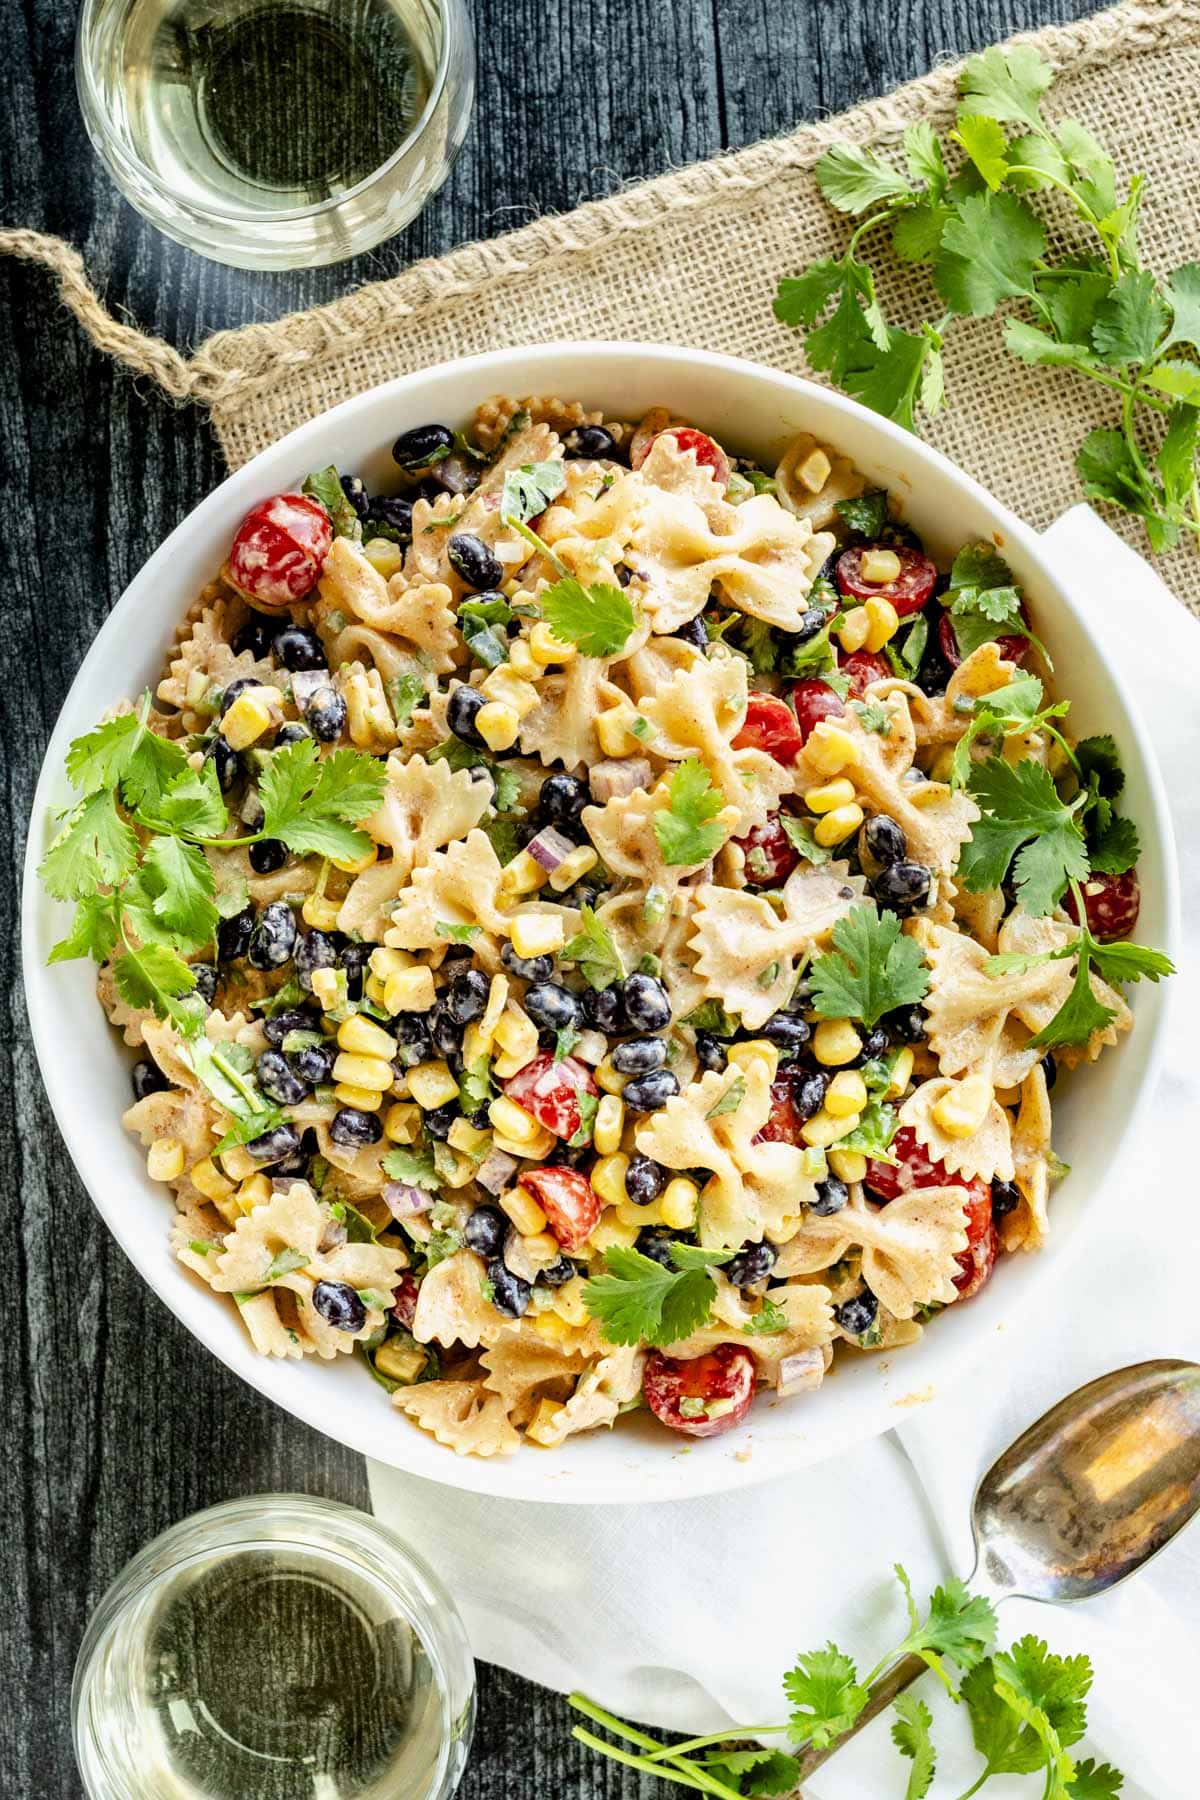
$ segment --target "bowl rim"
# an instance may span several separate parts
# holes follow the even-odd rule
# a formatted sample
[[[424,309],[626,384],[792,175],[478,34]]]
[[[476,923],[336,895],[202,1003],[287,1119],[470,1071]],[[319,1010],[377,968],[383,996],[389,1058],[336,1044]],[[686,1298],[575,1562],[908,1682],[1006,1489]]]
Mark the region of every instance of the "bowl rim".
[[[308,1425],[401,1474],[492,1497],[555,1504],[640,1504],[692,1498],[748,1487],[830,1458],[906,1422],[884,1390],[856,1407],[841,1429],[823,1429],[818,1449],[797,1432],[793,1458],[766,1468],[758,1457],[688,1456],[688,1443],[673,1451],[673,1462],[685,1457],[686,1478],[648,1493],[634,1443],[625,1464],[548,1483],[531,1452],[498,1461],[459,1456],[439,1445],[436,1466],[417,1469],[385,1455],[388,1445],[349,1420],[314,1411],[280,1379],[293,1365],[256,1355],[248,1339],[236,1353],[212,1343],[155,1277],[166,1242],[124,1231],[115,1194],[99,1194],[78,1096],[54,1067],[55,1013],[33,923],[45,898],[37,881],[52,793],[77,723],[68,723],[74,698],[89,666],[125,628],[126,604],[168,574],[177,545],[241,495],[248,509],[258,495],[264,467],[303,463],[305,445],[392,397],[401,405],[409,388],[477,373],[483,392],[500,392],[537,358],[571,360],[577,391],[586,393],[588,369],[648,359],[669,370],[699,364],[735,377],[765,379],[792,403],[809,402],[869,428],[884,448],[902,452],[914,469],[913,488],[932,470],[985,510],[1034,568],[1052,607],[1061,607],[1090,638],[1082,607],[1043,555],[1038,534],[936,448],[836,391],[762,363],[720,352],[635,340],[557,339],[445,360],[364,390],[298,426],[232,472],[182,518],[126,585],[90,644],[71,682],[48,740],[31,805],[21,892],[22,970],[35,1053],[54,1117],[87,1193],[121,1249],[154,1293],[211,1354],[262,1394]],[[1182,944],[1180,878],[1164,780],[1136,704],[1119,669],[1104,663],[1124,711],[1146,786],[1162,860],[1164,949],[1174,956]],[[1144,1071],[1114,1147],[1113,1168],[1130,1149],[1160,1074],[1172,988],[1154,990],[1151,1017],[1142,1020]],[[982,1328],[960,1347],[957,1361],[939,1375],[938,1397],[965,1378],[982,1358],[990,1334]],[[1041,1288],[1035,1266],[1011,1295],[1004,1322],[1013,1325]],[[1077,1227],[1057,1249],[1055,1266],[1060,1274],[1082,1247],[1084,1233]],[[1110,1175],[1101,1188],[1111,1204],[1117,1185]]]

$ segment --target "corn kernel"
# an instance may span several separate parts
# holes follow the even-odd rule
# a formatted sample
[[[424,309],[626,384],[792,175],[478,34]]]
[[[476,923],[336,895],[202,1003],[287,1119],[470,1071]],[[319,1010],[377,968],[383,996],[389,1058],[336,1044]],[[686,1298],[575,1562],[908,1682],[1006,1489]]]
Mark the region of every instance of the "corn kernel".
[[[618,1220],[625,1225],[633,1224],[640,1227],[666,1224],[661,1209],[661,1197],[644,1205],[640,1205],[632,1201],[618,1201],[615,1209]]]
[[[522,850],[503,868],[498,886],[498,892],[501,897],[512,897],[535,891],[543,885],[547,878],[547,873],[526,850]]]
[[[407,1343],[402,1338],[394,1337],[381,1344],[374,1353],[373,1367],[386,1378],[405,1384],[412,1384],[424,1369],[428,1361],[428,1352],[419,1345]]]
[[[883,585],[894,581],[900,576],[902,567],[899,557],[894,550],[873,548],[863,552],[858,569],[862,580],[875,585]]]
[[[361,1111],[374,1112],[381,1108],[383,1101],[383,1091],[365,1088],[349,1083],[338,1083],[334,1087],[333,1092],[340,1105]]]
[[[507,975],[499,972],[492,977],[486,1007],[478,1022],[481,1035],[489,1043],[493,1040],[497,1026],[504,1013],[508,999],[510,985]]]
[[[367,972],[364,982],[363,990],[365,999],[375,1006],[383,1009],[386,992],[386,985],[376,976]]]
[[[857,766],[860,757],[858,745],[847,730],[827,720],[822,720],[814,727],[805,744],[804,755],[807,761],[822,774],[831,776],[839,774],[843,769]]]
[[[475,715],[475,727],[484,741],[493,751],[500,752],[511,748],[515,743],[519,734],[520,724],[519,715],[513,707],[497,701],[485,703]]]
[[[489,1108],[489,1119],[495,1130],[502,1133],[509,1140],[524,1144],[533,1140],[539,1130],[539,1122],[529,1112],[507,1096],[501,1095],[491,1102]]]
[[[256,1173],[258,1165],[244,1146],[236,1145],[225,1151],[220,1153],[222,1171],[234,1181],[241,1181]]]
[[[829,478],[832,466],[828,456],[820,447],[815,447],[795,470],[796,478],[808,492],[815,495],[821,492]]]
[[[539,1402],[536,1412],[525,1429],[527,1439],[543,1447],[552,1448],[558,1447],[565,1439],[570,1422],[562,1402],[543,1398]],[[553,1335],[542,1328],[549,1325],[554,1314],[540,1316],[536,1323],[537,1329],[545,1336]]]
[[[496,1053],[492,1065],[492,1073],[494,1078],[502,1082],[510,1079],[526,1067],[536,1054],[536,1050],[521,1050],[516,1052]]]
[[[377,537],[367,540],[363,545],[363,554],[375,569],[387,580],[402,569],[404,553],[400,546],[388,539]]]
[[[512,640],[509,645],[509,664],[515,674],[525,680],[534,681],[542,674],[542,666],[532,652],[531,645],[527,639],[519,637]]]
[[[342,691],[346,702],[348,731],[353,744],[362,749],[384,747],[395,743],[397,735],[394,721],[379,671],[373,667],[370,671],[358,670],[341,676]]]
[[[499,1197],[499,1204],[522,1237],[534,1237],[546,1231],[548,1222],[545,1212],[532,1194],[518,1184],[515,1188],[508,1190]]]
[[[814,840],[823,847],[831,848],[841,843],[859,829],[865,819],[863,809],[856,802],[838,807],[822,816],[813,830]]]
[[[244,1214],[249,1214],[258,1206],[266,1203],[272,1196],[272,1182],[265,1172],[259,1171],[242,1181],[237,1191],[237,1205]]]
[[[595,720],[596,735],[604,754],[609,757],[621,757],[631,754],[637,747],[637,740],[629,729],[636,716],[631,706],[619,705],[600,713]]]
[[[936,782],[948,782],[952,774],[955,750],[955,745],[946,745],[937,751],[931,762],[928,772],[929,780]]]
[[[757,1039],[729,1046],[728,1061],[744,1069],[748,1069],[756,1062],[762,1062],[767,1070],[769,1079],[773,1081],[778,1071],[779,1051],[776,1045],[765,1039]]]
[[[540,703],[540,695],[533,683],[520,677],[511,667],[503,664],[490,672],[481,685],[481,690],[490,700],[512,708],[519,720],[524,717]]]
[[[858,1033],[848,1020],[822,1020],[816,1027],[812,1039],[814,1060],[825,1066],[841,1066],[854,1060],[861,1053],[862,1043]]]
[[[576,1327],[586,1326],[590,1318],[584,1299],[585,1281],[579,1276],[574,1276],[572,1280],[556,1291],[552,1310],[567,1323]]]
[[[413,1144],[422,1128],[420,1108],[413,1102],[397,1102],[390,1107],[383,1121],[384,1133],[390,1142],[405,1145]]]
[[[394,1072],[389,1062],[380,1057],[347,1053],[343,1052],[337,1056],[333,1068],[333,1076],[336,1083],[382,1093],[391,1088],[394,1078]]]
[[[426,965],[398,971],[384,981],[384,1005],[389,1014],[394,1015],[402,1012],[426,1011],[435,1004],[436,990],[432,970]]]
[[[600,1253],[616,1247],[627,1248],[635,1246],[641,1225],[622,1223],[614,1208],[608,1208],[590,1235],[588,1242],[590,1247]]]
[[[944,1133],[957,1138],[969,1138],[983,1125],[993,1100],[993,1087],[984,1075],[973,1075],[966,1077],[951,1087],[932,1109],[932,1120]]]
[[[851,655],[864,647],[870,628],[870,621],[864,605],[860,605],[848,610],[833,628],[843,650]]]
[[[432,1110],[458,1097],[458,1082],[444,1060],[433,1060],[416,1066],[408,1070],[408,1085],[411,1096],[424,1111]]]
[[[613,1067],[611,1056],[606,1055],[594,1069],[594,1078],[603,1092],[612,1095],[621,1095],[629,1078]]]
[[[700,1191],[694,1182],[684,1177],[677,1177],[669,1182],[660,1199],[659,1204],[664,1225],[674,1230],[689,1230],[695,1227]]]
[[[867,1170],[867,1157],[859,1151],[831,1149],[828,1155],[828,1165],[831,1172],[844,1182],[849,1183],[861,1182],[865,1177]]]
[[[868,1094],[862,1075],[856,1070],[842,1069],[830,1082],[825,1095],[824,1104],[826,1110],[834,1117],[844,1117],[861,1112],[867,1102]]]
[[[492,1045],[492,1039],[483,1033],[480,1021],[467,1026],[464,1032],[462,1051],[465,1066],[469,1067],[480,1060],[488,1058]]]
[[[338,903],[328,899],[323,895],[311,894],[302,902],[301,913],[306,924],[313,928],[328,932],[335,929],[340,908]]]
[[[221,721],[220,732],[232,750],[239,751],[247,748],[259,739],[272,725],[272,701],[278,706],[282,697],[276,688],[259,687],[245,690],[236,697]]]
[[[814,814],[826,814],[853,803],[855,799],[855,788],[849,779],[842,777],[820,786],[809,788],[804,795],[805,806]]]
[[[835,1144],[840,1139],[850,1134],[858,1125],[861,1116],[856,1113],[843,1117],[835,1117],[823,1108],[801,1126],[801,1136],[806,1144],[816,1147],[827,1147]]]
[[[573,643],[563,641],[556,637],[551,626],[543,621],[534,625],[529,636],[529,649],[538,664],[545,666],[567,662],[577,655],[577,646]]]
[[[534,1328],[541,1337],[565,1351],[574,1351],[577,1346],[577,1332],[549,1306],[545,1306],[539,1313],[534,1322]],[[550,1400],[549,1406],[555,1409],[556,1403]]]
[[[330,858],[332,865],[340,871],[352,875],[361,874],[378,860],[378,846],[372,842],[368,850],[357,856]]]
[[[377,1024],[360,1014],[355,1014],[343,1021],[338,1028],[336,1041],[340,1050],[389,1062],[396,1052],[396,1040]]]
[[[561,912],[539,912],[529,909],[517,913],[511,922],[510,934],[513,950],[519,957],[531,959],[543,955],[552,955],[564,946],[566,935]]]
[[[869,628],[864,647],[871,653],[878,653],[892,638],[900,627],[900,617],[894,605],[885,596],[873,596],[865,602],[865,610],[868,616]]]
[[[234,1192],[233,1183],[226,1179],[217,1169],[211,1159],[206,1157],[194,1165],[189,1172],[190,1178],[194,1186],[207,1198],[213,1201],[226,1198]]]
[[[314,970],[311,977],[312,991],[324,1011],[337,1005],[341,984],[338,979],[338,971],[332,968],[322,967]]]
[[[556,869],[550,873],[549,881],[551,888],[558,892],[564,892],[597,865],[599,859],[596,851],[590,845],[581,845],[566,857]]]
[[[549,1230],[529,1236],[525,1236],[522,1247],[531,1262],[538,1267],[549,1267],[558,1262],[562,1254],[558,1241]]]
[[[189,673],[185,694],[186,705],[200,711],[210,686],[210,679],[203,669],[197,668]]]
[[[466,1118],[461,1117],[454,1120],[450,1127],[447,1140],[451,1147],[468,1155],[477,1157],[486,1151],[492,1141],[490,1131],[473,1126]]]
[[[185,1154],[182,1144],[175,1138],[162,1138],[151,1145],[147,1155],[147,1171],[152,1180],[167,1182],[177,1179],[183,1172],[185,1164]]]
[[[623,1152],[615,1152],[599,1158],[590,1172],[589,1179],[593,1190],[606,1205],[615,1206],[628,1200],[625,1184],[625,1176],[629,1166],[629,1159]]]
[[[593,1125],[593,1146],[598,1155],[607,1155],[619,1150],[624,1127],[625,1113],[624,1103],[620,1097],[611,1093],[604,1093],[598,1104]]]
[[[522,1055],[527,1059],[537,1051],[537,1029],[533,1022],[515,1002],[509,1002],[497,1023],[492,1034],[494,1042],[503,1051],[511,1055]]]
[[[540,1162],[546,1160],[556,1149],[558,1141],[552,1132],[538,1125],[535,1136],[526,1142],[510,1138],[499,1130],[493,1129],[493,1143],[495,1148],[517,1158]]]
[[[891,1079],[884,1097],[889,1100],[896,1099],[904,1094],[912,1077],[914,1062],[914,1050],[910,1047],[904,1047],[897,1055],[892,1067]]]
[[[439,1178],[447,1188],[454,1190],[461,1189],[473,1181],[477,1167],[477,1160],[461,1151],[451,1149],[449,1153],[449,1161],[441,1163],[439,1167]]]

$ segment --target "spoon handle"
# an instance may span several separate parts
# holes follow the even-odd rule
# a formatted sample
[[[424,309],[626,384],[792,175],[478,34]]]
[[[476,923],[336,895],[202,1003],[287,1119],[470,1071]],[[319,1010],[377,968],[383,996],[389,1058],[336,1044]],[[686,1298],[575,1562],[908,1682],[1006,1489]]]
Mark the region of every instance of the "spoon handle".
[[[805,1780],[832,1755],[889,1706],[895,1697],[927,1671],[928,1664],[918,1656],[910,1655],[901,1660],[871,1685],[866,1703],[851,1729],[821,1751],[811,1748],[800,1757],[800,1781]]]

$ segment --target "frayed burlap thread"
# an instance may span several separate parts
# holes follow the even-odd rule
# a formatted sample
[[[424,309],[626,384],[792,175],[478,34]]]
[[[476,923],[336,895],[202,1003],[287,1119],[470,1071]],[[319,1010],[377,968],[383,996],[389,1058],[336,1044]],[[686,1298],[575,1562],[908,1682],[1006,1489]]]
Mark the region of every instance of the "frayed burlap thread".
[[[564,338],[640,338],[732,353],[806,375],[801,338],[776,322],[771,309],[776,280],[822,255],[839,253],[846,233],[818,194],[813,167],[829,144],[846,139],[889,147],[916,118],[943,128],[953,117],[959,64],[945,65],[883,98],[731,155],[676,171],[489,241],[468,245],[308,312],[216,334],[187,362],[168,346],[110,318],[88,285],[76,253],[35,233],[0,233],[0,248],[50,264],[65,300],[97,342],[174,395],[206,403],[228,462],[235,467],[294,427],[340,401],[393,377],[485,349]],[[1147,176],[1141,236],[1144,259],[1159,273],[1200,257],[1200,136],[1200,0],[1128,0],[1096,17],[1012,40],[1034,43],[1058,71],[1048,110],[1080,119],[1109,145],[1120,171]],[[997,319],[954,322],[946,351],[947,407],[926,435],[1035,527],[1045,526],[1081,495],[1073,455],[1088,429],[1115,422],[1111,395],[1069,372],[1024,368],[1004,348]],[[890,318],[908,326],[942,309],[921,275],[891,264],[881,257],[881,295]],[[1200,612],[1200,556],[1188,547],[1161,560],[1164,573],[1188,604]],[[1112,521],[1142,550],[1146,546],[1138,522],[1117,514]]]

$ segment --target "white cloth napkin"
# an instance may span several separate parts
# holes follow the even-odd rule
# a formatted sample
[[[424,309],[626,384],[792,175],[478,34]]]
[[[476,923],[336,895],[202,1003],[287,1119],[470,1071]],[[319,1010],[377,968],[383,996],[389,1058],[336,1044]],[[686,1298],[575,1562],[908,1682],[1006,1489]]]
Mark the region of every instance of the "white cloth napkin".
[[[1024,1426],[1068,1390],[1105,1371],[1155,1354],[1200,1358],[1200,1310],[1195,1299],[1195,1127],[1200,1081],[1193,1022],[1200,1014],[1200,909],[1190,903],[1200,881],[1200,782],[1196,778],[1196,692],[1200,682],[1200,630],[1151,569],[1085,506],[1075,507],[1047,532],[1043,547],[1087,603],[1096,638],[1129,681],[1168,781],[1182,864],[1187,952],[1169,1009],[1167,1070],[1125,1169],[1139,1227],[1131,1231],[1118,1208],[1081,1248],[1051,1304],[1021,1318],[1021,1333],[972,1381],[944,1396],[921,1420],[796,1477],[692,1502],[621,1508],[533,1506],[463,1494],[369,1463],[373,1507],[437,1567],[459,1602],[476,1654],[557,1690],[581,1689],[621,1716],[695,1733],[783,1719],[779,1678],[798,1652],[833,1638],[866,1666],[905,1629],[890,1564],[902,1560],[920,1593],[972,1564],[968,1509],[977,1476]],[[1180,1800],[1195,1793],[1193,1697],[1200,1688],[1200,1532],[1192,1532],[1119,1591],[1072,1609],[1008,1601],[1000,1611],[1002,1642],[1035,1630],[1059,1652],[1088,1651],[1097,1669],[1086,1749],[1127,1772],[1123,1800]],[[829,1762],[806,1788],[806,1800],[882,1800],[903,1793],[906,1777],[882,1719]],[[965,1721],[928,1675],[921,1691],[934,1710],[942,1767],[934,1794],[959,1794],[979,1769]],[[999,1779],[986,1789],[999,1800],[1033,1793],[1030,1781]]]

